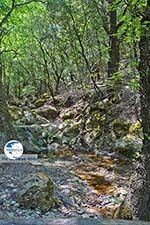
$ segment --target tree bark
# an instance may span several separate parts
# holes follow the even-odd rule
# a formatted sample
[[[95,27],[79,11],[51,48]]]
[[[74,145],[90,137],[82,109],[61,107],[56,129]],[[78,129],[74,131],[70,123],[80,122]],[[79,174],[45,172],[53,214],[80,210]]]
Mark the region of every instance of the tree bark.
[[[141,103],[141,111],[143,130],[143,139],[142,156],[140,161],[137,166],[136,171],[131,180],[130,184],[129,191],[124,201],[116,213],[115,217],[119,218],[130,219],[130,218],[150,221],[150,0],[147,0],[147,5],[145,10],[143,13],[142,23],[146,24],[143,27],[144,31],[142,35],[139,43],[140,53],[140,60],[139,67],[140,81]],[[127,212],[129,212],[127,216]]]
[[[2,71],[3,73],[2,64],[2,54],[0,51],[0,153],[3,153],[4,145],[11,139],[15,139],[16,135],[15,131],[11,123],[10,116],[8,110],[8,108],[6,94],[5,90],[6,91],[2,82]]]
[[[110,9],[109,18],[110,25],[109,32],[109,40],[110,44],[109,49],[109,53],[108,70],[108,77],[110,77],[114,74],[118,72],[120,59],[120,42],[117,36],[118,25],[117,20],[117,13],[116,9],[113,9],[113,0],[110,0],[108,1],[111,8],[112,7],[111,11]]]

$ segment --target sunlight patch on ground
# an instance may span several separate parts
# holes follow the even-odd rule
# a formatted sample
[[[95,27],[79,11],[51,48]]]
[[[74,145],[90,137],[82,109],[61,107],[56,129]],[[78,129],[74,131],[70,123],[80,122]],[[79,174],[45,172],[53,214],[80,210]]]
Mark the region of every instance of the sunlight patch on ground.
[[[87,208],[87,212],[92,213],[99,215],[101,215],[106,218],[112,218],[112,216],[114,212],[117,207],[118,206],[112,206],[114,205],[110,206],[102,207],[100,208],[92,207],[88,209]]]
[[[105,177],[101,175],[90,173],[92,174],[88,173],[80,173],[78,174],[81,179],[86,180],[89,185],[89,186],[93,188],[95,193],[99,195],[106,194],[112,194],[117,189],[116,185],[105,179]]]

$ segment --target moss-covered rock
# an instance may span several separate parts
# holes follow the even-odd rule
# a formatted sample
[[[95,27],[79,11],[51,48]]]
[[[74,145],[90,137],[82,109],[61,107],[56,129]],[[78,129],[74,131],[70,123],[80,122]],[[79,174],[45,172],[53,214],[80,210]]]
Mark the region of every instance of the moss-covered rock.
[[[125,136],[125,137],[118,139],[116,139],[114,149],[115,151],[120,153],[128,157],[135,157],[135,159],[139,155],[141,150],[142,144],[141,140],[137,138],[133,138],[132,136]]]
[[[37,125],[16,125],[15,127],[17,134],[18,139],[20,140],[24,147],[24,151],[27,153],[36,153],[36,154],[40,153],[40,148],[44,146],[44,140],[42,136],[42,134],[43,130],[41,126]]]
[[[50,144],[54,142],[60,144],[62,143],[62,139],[61,141],[62,137],[62,133],[59,128],[60,127],[54,124],[50,124],[52,125],[48,128],[47,133],[47,143]]]
[[[17,194],[17,200],[21,206],[26,207],[24,208],[38,209],[45,212],[50,210],[51,208],[55,206],[57,202],[53,196],[54,185],[50,177],[43,173],[34,173],[36,174],[32,174],[28,175],[25,179],[23,179],[21,184],[20,189]]]
[[[129,131],[131,134],[137,135],[141,135],[142,131],[142,124],[138,121],[136,122],[130,126]]]
[[[23,111],[21,110],[22,109],[16,106],[12,105],[10,106],[9,104],[9,112],[13,121],[16,121],[22,118],[23,116]]]
[[[38,99],[37,101],[36,99],[35,106],[36,107],[38,107],[36,108],[43,106],[46,102],[48,100],[44,99]]]
[[[57,118],[59,114],[59,112],[55,107],[48,105],[47,106],[41,107],[35,110],[36,113],[43,117],[44,117],[49,120],[53,120]]]
[[[65,120],[72,119],[75,117],[76,112],[72,110],[68,111],[61,113],[60,117],[65,121]]]
[[[80,132],[79,125],[78,123],[73,123],[75,124],[72,124],[64,129],[62,137],[65,138],[69,139],[67,140],[70,141],[77,136],[78,136],[79,132]]]
[[[91,130],[95,129],[99,131],[101,130],[101,132],[106,124],[106,114],[101,114],[100,112],[96,111],[94,112],[92,112],[89,117],[86,121],[86,125],[85,123],[86,127],[85,125],[86,130]]]
[[[128,122],[120,119],[115,119],[117,120],[114,120],[112,124],[114,133],[117,139],[118,138],[122,138],[128,134],[130,125],[132,125]]]
[[[106,107],[106,105],[101,101],[99,102],[98,102],[91,104],[89,112],[90,110],[90,112],[97,111],[105,111]]]

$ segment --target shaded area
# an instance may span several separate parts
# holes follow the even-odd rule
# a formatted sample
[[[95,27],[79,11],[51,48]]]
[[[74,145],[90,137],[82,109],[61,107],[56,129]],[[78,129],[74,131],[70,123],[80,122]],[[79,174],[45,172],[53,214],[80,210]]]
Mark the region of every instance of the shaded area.
[[[62,219],[44,220],[30,220],[24,219],[14,220],[10,220],[4,221],[6,220],[0,220],[0,224],[3,225],[109,225],[107,224],[114,225],[146,225],[150,224],[149,222],[137,221],[132,221],[114,220],[107,220],[99,219],[81,218],[76,219],[72,218],[74,219]]]

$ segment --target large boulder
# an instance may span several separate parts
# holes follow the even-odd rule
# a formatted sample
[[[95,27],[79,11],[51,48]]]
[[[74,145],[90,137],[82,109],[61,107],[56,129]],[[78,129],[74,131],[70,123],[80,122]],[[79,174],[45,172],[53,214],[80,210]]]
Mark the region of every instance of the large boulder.
[[[61,144],[62,142],[62,133],[60,127],[59,129],[59,125],[55,124],[52,124],[47,130],[47,140],[48,144],[55,143]]]
[[[33,153],[37,154],[40,153],[41,149],[45,145],[44,140],[42,136],[43,128],[41,126],[37,125],[16,125],[15,127],[17,134],[18,140],[23,144],[25,153]]]
[[[140,154],[142,146],[142,142],[140,138],[132,136],[125,136],[125,137],[118,139],[116,139],[114,147],[114,150],[119,153],[128,157],[133,157],[138,158]]]
[[[79,123],[75,123],[73,124],[72,124],[69,126],[65,128],[62,134],[62,143],[65,144],[70,144],[70,143],[74,138],[78,137],[78,136],[80,132],[80,125]]]
[[[48,105],[44,105],[44,106],[39,108],[35,110],[37,114],[38,114],[43,117],[44,117],[49,120],[53,120],[57,118],[59,114],[59,112],[55,107]]]
[[[17,125],[22,124],[28,125],[37,124],[46,124],[50,122],[45,118],[39,115],[33,110],[34,111],[27,109],[23,111],[22,110],[22,114],[18,114],[21,116],[17,116],[17,113],[16,115],[15,124],[19,124]]]
[[[21,184],[20,189],[17,194],[17,200],[20,205],[26,208],[34,209],[38,209],[44,212],[49,211],[52,207],[56,205],[56,202],[54,196],[53,198],[53,193],[54,185],[50,177],[43,173],[34,173],[36,174],[32,174],[28,175],[25,179],[24,178]]]

